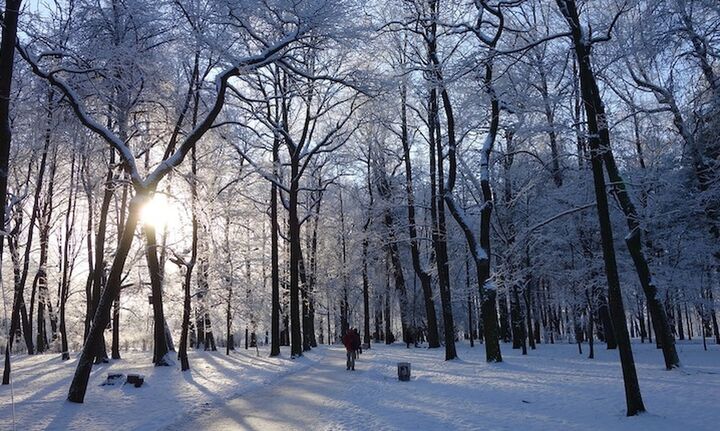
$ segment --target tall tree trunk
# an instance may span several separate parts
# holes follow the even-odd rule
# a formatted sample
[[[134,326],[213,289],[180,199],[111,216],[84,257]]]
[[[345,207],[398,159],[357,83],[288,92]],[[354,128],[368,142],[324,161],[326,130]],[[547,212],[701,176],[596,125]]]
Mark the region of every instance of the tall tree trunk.
[[[90,304],[87,310],[86,320],[85,339],[87,337],[93,317],[96,311],[103,287],[104,275],[106,267],[104,260],[105,258],[105,245],[107,233],[107,224],[109,209],[113,194],[113,184],[114,176],[113,171],[115,163],[115,151],[110,149],[110,158],[104,186],[103,198],[101,204],[95,243],[95,249],[94,266],[93,270],[89,276],[92,278],[91,286],[91,299],[89,299]],[[102,340],[98,347],[95,358],[95,363],[99,363],[107,360],[107,355],[104,334]]]
[[[70,191],[65,216],[65,225],[63,242],[62,247],[62,261],[61,265],[62,271],[59,300],[60,304],[59,309],[59,329],[61,340],[61,348],[62,360],[69,360],[70,358],[67,333],[66,328],[66,304],[69,294],[70,283],[72,272],[72,266],[74,259],[69,255],[71,254],[70,245],[75,221],[76,193],[73,192],[75,183],[75,154],[73,153],[71,162],[70,185]]]
[[[317,347],[317,341],[315,335],[315,296],[314,291],[317,279],[317,264],[318,234],[319,220],[323,194],[322,176],[318,172],[317,195],[317,199],[315,205],[314,215],[312,221],[312,231],[309,245],[310,253],[310,258],[309,273],[305,282],[307,287],[308,299],[308,304],[307,308],[308,314],[307,319],[307,331],[306,335],[309,341],[310,347]]]
[[[465,270],[466,290],[467,298],[468,320],[468,327],[470,346],[474,348],[474,339],[475,331],[473,321],[473,308],[474,306],[471,292],[470,283],[470,266],[467,249],[466,248]]]
[[[442,311],[445,343],[445,360],[451,360],[457,358],[455,343],[455,334],[450,285],[450,275],[449,260],[447,248],[447,232],[445,210],[445,189],[442,140],[440,130],[439,114],[437,112],[437,101],[435,107],[435,126],[436,138],[434,142],[437,156],[437,193],[436,197],[437,223],[435,227],[437,230],[435,246],[436,259],[438,270],[438,277]],[[449,103],[449,99],[444,103]]]
[[[405,167],[408,220],[408,225],[410,240],[412,262],[414,270],[421,284],[425,307],[427,328],[426,333],[429,348],[436,348],[440,347],[435,307],[433,298],[432,285],[432,277],[425,269],[420,262],[420,253],[417,236],[417,230],[415,216],[415,204],[413,179],[407,121],[407,105],[406,107],[407,91],[405,84],[400,87],[401,103],[401,139],[403,147],[403,155]]]
[[[213,351],[217,350],[208,306],[209,284],[209,264],[207,256],[208,248],[205,243],[202,248],[202,254],[199,250],[197,281],[198,288],[197,299],[197,310],[196,315],[198,331],[198,347],[202,346],[205,351],[209,350]],[[203,230],[206,236],[208,231],[204,226]]]
[[[272,357],[280,355],[280,281],[279,258],[279,231],[278,208],[278,187],[275,181],[271,182],[270,205],[271,241],[271,345],[270,356]],[[273,168],[275,180],[279,179],[279,140],[275,139],[273,146]]]
[[[291,357],[297,357],[302,356],[302,339],[300,313],[299,290],[299,277],[300,243],[301,239],[300,234],[300,224],[298,214],[298,205],[300,162],[298,151],[292,151],[290,155],[291,159],[291,174],[289,194],[288,222],[290,249],[290,319],[291,341]]]
[[[191,255],[189,261],[185,263],[185,272],[183,284],[184,295],[183,300],[183,318],[181,328],[181,332],[180,343],[178,351],[178,358],[181,363],[181,371],[185,371],[190,369],[189,361],[187,353],[190,322],[191,310],[191,293],[192,273],[197,260],[198,240],[197,199],[197,163],[196,148],[191,149],[191,196],[192,226]]]
[[[631,256],[642,287],[646,297],[648,306],[655,328],[656,338],[661,342],[666,369],[670,369],[681,366],[675,346],[675,342],[667,314],[658,296],[658,290],[653,282],[648,264],[643,250],[642,229],[638,213],[627,192],[624,180],[620,175],[614,159],[609,140],[609,132],[606,126],[599,129],[599,136],[602,154],[609,178],[613,185],[611,190],[619,203],[625,215],[627,224],[630,232],[625,238],[626,245]],[[606,120],[604,109],[598,93],[594,102],[598,118]]]
[[[491,114],[490,127],[481,151],[481,180],[478,187],[482,193],[484,203],[481,210],[479,242],[465,218],[462,209],[456,204],[453,194],[457,172],[457,152],[455,135],[454,116],[448,93],[444,86],[440,86],[448,132],[448,160],[449,164],[447,185],[444,196],[445,202],[451,214],[460,227],[465,237],[476,267],[486,353],[486,361],[491,362],[502,362],[502,357],[499,342],[499,331],[496,304],[497,289],[491,278],[490,220],[493,204],[493,195],[489,180],[490,172],[490,157],[498,131],[500,108],[499,100],[492,87],[493,66],[491,60],[485,63],[485,74],[483,78],[483,85],[491,100]],[[494,48],[503,30],[502,20],[490,45],[491,55],[494,55]],[[439,74],[439,61],[435,55],[430,55],[431,61],[436,67],[436,74]],[[442,83],[442,76],[437,76],[438,80]],[[500,12],[491,12],[497,16]]]
[[[37,284],[38,290],[37,338],[36,343],[37,353],[43,353],[50,347],[47,335],[45,310],[51,301],[49,296],[47,271],[49,244],[49,236],[52,217],[53,205],[54,182],[57,163],[57,152],[54,152],[53,159],[50,169],[47,191],[45,200],[40,217],[39,235],[40,247],[40,258],[39,265],[34,284]],[[89,265],[92,265],[92,260],[89,260]]]
[[[371,157],[372,147],[368,147],[368,154],[366,175],[366,179],[369,198],[369,202],[367,210],[367,217],[363,227],[362,254],[362,271],[363,293],[364,329],[364,341],[366,348],[370,349],[371,343],[370,316],[370,303],[368,263],[369,256],[368,255],[369,242],[368,233],[372,220],[372,215],[374,200],[371,176]]]
[[[171,364],[167,360],[166,356],[169,351],[165,330],[165,322],[163,306],[162,278],[161,271],[163,270],[159,265],[157,254],[157,244],[155,227],[150,223],[145,223],[143,228],[146,238],[146,258],[151,281],[151,288],[153,312],[153,341],[154,345],[153,352],[153,363],[157,366],[166,366]]]
[[[347,254],[346,239],[345,224],[344,207],[342,193],[341,189],[339,194],[340,212],[341,232],[340,234],[342,269],[343,274],[342,279],[343,284],[341,301],[340,303],[341,333],[344,337],[349,329],[349,306],[347,269]]]
[[[395,231],[395,220],[391,210],[385,207],[383,217],[383,222],[387,232],[387,238],[385,244],[385,248],[388,254],[389,260],[392,270],[392,275],[394,283],[394,288],[398,296],[403,342],[407,342],[410,338],[407,314],[408,304],[404,273]],[[390,202],[392,194],[391,187],[385,171],[379,173],[378,177],[377,187],[379,194],[384,201]],[[390,325],[391,322],[387,312],[384,317],[386,325],[386,343],[388,345]],[[389,312],[390,296],[389,291],[386,300],[386,306]]]
[[[13,78],[15,45],[17,37],[17,28],[18,16],[21,4],[21,0],[6,0],[4,12],[2,19],[2,39],[0,43],[0,210],[2,217],[2,230],[6,231],[5,211],[7,199],[7,185],[9,173],[9,161],[12,133],[9,114],[11,95],[11,87]],[[10,370],[10,352],[15,334],[19,326],[14,311],[11,315],[11,322],[5,350],[5,358],[3,379],[2,384],[9,384]],[[13,310],[19,309],[23,298],[16,293],[13,302]],[[4,235],[0,235],[0,272],[2,272],[2,263]]]
[[[601,142],[600,133],[607,134],[607,122],[601,102],[600,95],[590,61],[590,47],[584,37],[576,5],[574,0],[557,0],[559,8],[569,25],[572,35],[576,57],[579,65],[582,98],[587,116],[591,159],[603,251],[608,288],[608,298],[613,327],[618,343],[625,387],[627,415],[632,416],[645,411],[637,377],[630,341],[625,319],[625,315],[617,268],[605,181],[603,170],[603,152],[610,150],[606,146],[608,142]]]
[[[148,196],[148,192],[140,190],[130,201],[129,212],[108,277],[105,290],[101,297],[80,357],[76,371],[72,380],[67,399],[72,402],[83,403],[94,357],[97,346],[101,341],[102,334],[109,320],[112,303],[119,293],[123,268],[133,242],[141,208]]]
[[[555,115],[550,100],[546,75],[544,70],[541,65],[540,74],[540,78],[541,82],[540,87],[542,97],[546,120],[548,124],[548,134],[552,158],[551,165],[552,176],[556,187],[561,187],[563,183],[563,178],[560,163],[560,158],[559,145],[557,141],[557,134],[555,128]]]
[[[119,330],[120,322],[120,290],[113,302],[112,321],[112,332],[111,355],[112,359],[120,359],[120,351],[119,347],[120,343],[120,334]],[[124,182],[122,186],[121,202],[117,224],[118,242],[122,236],[122,232],[125,224],[126,213],[128,200],[128,185]],[[105,271],[103,268],[103,278],[102,282],[103,286],[107,284],[107,277],[105,277]],[[105,344],[104,339],[100,347],[103,348]],[[103,266],[105,269],[106,265],[103,261]],[[120,175],[124,177],[124,172]]]

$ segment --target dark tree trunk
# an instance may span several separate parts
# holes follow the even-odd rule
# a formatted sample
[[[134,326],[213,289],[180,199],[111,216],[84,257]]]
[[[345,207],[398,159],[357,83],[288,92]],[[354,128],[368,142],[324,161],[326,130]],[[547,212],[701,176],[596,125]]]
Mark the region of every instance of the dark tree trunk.
[[[470,283],[470,277],[469,260],[466,252],[465,269],[466,286],[467,297],[468,319],[468,327],[470,346],[474,348],[474,335],[473,312],[473,308],[474,306],[471,292]]]
[[[341,252],[342,272],[342,281],[343,285],[340,306],[341,334],[343,337],[349,331],[349,299],[347,269],[347,255],[345,223],[344,206],[342,193],[341,189],[339,195],[341,232],[340,233]]]
[[[363,339],[365,346],[363,347],[369,349],[371,346],[370,313],[368,266],[368,239],[365,237],[362,244],[362,252],[363,266],[362,271],[363,293],[363,310],[364,314],[363,325]],[[367,231],[367,224],[364,230]]]
[[[456,204],[453,195],[457,172],[457,162],[454,117],[448,93],[443,85],[440,89],[447,123],[448,135],[448,159],[449,165],[447,185],[443,196],[450,212],[464,234],[475,263],[478,283],[486,353],[486,361],[491,362],[502,362],[502,357],[499,342],[499,333],[496,303],[497,290],[490,280],[491,273],[490,262],[491,255],[490,240],[490,220],[493,204],[493,195],[489,180],[490,157],[498,131],[500,108],[500,103],[492,86],[493,68],[492,59],[485,63],[484,87],[491,100],[491,119],[489,131],[481,152],[481,176],[480,187],[484,202],[481,212],[479,243],[471,228],[465,220],[460,208]],[[488,11],[500,19],[495,35],[490,44],[491,55],[494,54],[495,46],[503,30],[503,22],[500,8]],[[437,81],[443,83],[440,73],[440,63],[434,51],[430,50],[430,60],[435,66]],[[481,6],[477,3],[477,7],[488,9],[487,5]],[[436,26],[435,18],[431,26]]]
[[[519,346],[522,350],[522,355],[527,355],[527,333],[525,325],[525,320],[524,311],[521,304],[520,299],[522,295],[520,292],[519,286],[515,285],[513,288],[514,301],[517,305],[517,318],[518,320],[516,324],[517,335],[514,334],[514,340],[516,337],[519,341]]]
[[[598,329],[598,333],[602,335],[601,341],[606,342],[607,349],[612,350],[617,348],[617,342],[610,315],[607,296],[603,294],[599,294],[598,296],[600,304],[598,308],[598,316],[599,320],[602,325]]]
[[[530,272],[531,265],[530,250],[529,245],[526,245],[525,250],[524,266],[528,269],[528,274],[525,278],[524,288],[522,290],[522,294],[525,307],[526,331],[529,345],[532,350],[536,350],[536,338],[533,330],[534,320],[536,321],[536,317],[534,312],[533,293],[534,293],[535,279]]]
[[[190,369],[189,361],[187,353],[189,332],[191,313],[191,293],[192,273],[197,260],[198,243],[197,196],[197,163],[196,148],[191,149],[191,192],[192,218],[191,251],[190,260],[185,263],[185,272],[183,284],[184,297],[183,298],[183,317],[181,327],[181,331],[180,342],[178,352],[178,358],[181,363],[181,371],[185,371]]]
[[[683,324],[682,311],[680,303],[679,304],[679,300],[676,305],[676,317],[678,336],[680,340],[684,340],[685,338],[685,333]]]
[[[457,358],[457,354],[455,344],[455,333],[451,295],[449,259],[447,248],[447,234],[445,210],[445,191],[442,140],[440,136],[440,126],[439,119],[436,115],[436,126],[437,138],[435,142],[437,154],[438,190],[437,197],[437,241],[435,249],[438,269],[438,276],[444,327],[445,348],[446,352],[445,359],[450,360]]]
[[[277,183],[271,181],[270,206],[271,240],[271,343],[270,357],[272,357],[280,355],[280,290],[279,255],[279,234],[278,205],[277,201],[278,197]],[[276,139],[273,144],[273,168],[275,180],[279,178],[278,166],[279,162],[279,148],[280,142]]]
[[[112,321],[112,336],[111,355],[113,359],[120,359],[120,334],[119,330],[120,320],[120,290],[113,302]],[[128,202],[128,186],[125,182],[122,187],[121,203],[117,226],[118,240],[122,237],[122,231],[125,225],[125,221]],[[105,275],[105,269],[103,269],[103,279],[102,283],[104,287],[107,282],[107,278]],[[103,348],[105,344],[104,339],[100,347]],[[107,267],[103,261],[103,268]]]
[[[385,345],[393,344],[395,338],[392,332],[391,318],[390,314],[391,310],[391,287],[390,283],[391,271],[391,265],[389,262],[392,259],[388,259],[388,264],[386,266],[386,279],[385,294],[383,298],[384,302],[383,307],[383,315],[382,315],[384,326],[384,333],[383,331]],[[390,253],[388,250],[388,254]]]
[[[85,320],[85,339],[89,331],[92,319],[95,314],[97,307],[104,285],[104,275],[106,267],[104,260],[108,213],[113,194],[113,170],[115,162],[115,152],[111,148],[110,153],[110,158],[104,186],[103,199],[102,199],[95,242],[95,250],[94,265],[93,269],[89,275],[92,278],[91,283],[91,294]],[[94,360],[96,364],[107,360],[107,355],[104,334],[99,345]]]
[[[510,325],[510,318],[508,310],[507,292],[503,292],[498,298],[500,321],[499,319],[500,337],[504,342],[510,342],[512,339],[512,333]]]
[[[447,233],[445,211],[446,190],[453,187],[446,187],[444,176],[444,158],[439,115],[438,92],[441,92],[445,108],[450,146],[454,146],[454,122],[449,96],[444,86],[438,58],[436,41],[438,6],[437,1],[432,1],[430,5],[431,21],[428,30],[430,36],[427,40],[428,58],[434,66],[434,84],[441,88],[430,88],[429,107],[428,111],[430,171],[432,234],[432,241],[438,273],[438,285],[440,292],[445,348],[445,360],[457,359],[457,355],[454,339],[454,321],[452,311],[447,243]]]
[[[62,272],[60,286],[59,305],[59,329],[61,340],[61,348],[62,360],[69,360],[70,358],[65,317],[66,304],[69,294],[70,282],[75,259],[71,257],[70,244],[74,229],[77,197],[75,192],[73,192],[75,183],[75,155],[73,154],[71,161],[70,184],[70,192],[66,209],[65,218],[65,233],[62,246]]]
[[[525,343],[524,324],[524,318],[522,314],[522,308],[520,302],[519,288],[515,283],[510,287],[511,291],[510,310],[512,334],[512,349],[526,349]]]
[[[680,362],[675,346],[675,340],[668,316],[658,296],[657,288],[653,282],[648,264],[643,251],[642,230],[638,213],[627,192],[624,180],[621,176],[615,162],[609,139],[609,130],[605,127],[598,129],[602,154],[609,179],[613,184],[612,191],[623,211],[630,233],[624,238],[631,256],[642,287],[646,297],[648,306],[655,328],[656,338],[661,342],[666,369],[671,369],[680,366]],[[591,102],[595,104],[596,114],[600,119],[607,121],[599,93],[593,93],[597,99]]]
[[[308,350],[317,346],[317,341],[315,335],[315,300],[314,289],[317,277],[318,226],[323,194],[323,188],[322,177],[318,171],[317,188],[314,204],[314,214],[312,218],[312,226],[311,233],[308,240],[309,258],[309,264],[306,268],[301,254],[302,273],[301,271],[301,281],[305,287],[305,300],[303,314],[303,327],[304,343],[307,343]]]
[[[557,141],[557,134],[555,128],[555,114],[551,105],[546,75],[544,69],[541,68],[540,73],[541,82],[540,86],[540,90],[543,102],[546,119],[548,123],[548,134],[552,158],[551,163],[551,168],[554,184],[555,182],[556,187],[561,187],[563,183],[563,178],[560,163],[559,145]]]
[[[370,316],[370,292],[368,266],[368,253],[369,243],[368,232],[372,219],[372,215],[374,200],[371,176],[371,147],[368,151],[367,169],[366,176],[369,199],[367,219],[363,226],[362,257],[363,306],[364,316],[364,341],[366,348],[370,349],[371,343]],[[377,323],[376,330],[377,332]],[[376,340],[377,342],[377,333]]]
[[[600,98],[600,94],[591,65],[589,48],[584,38],[578,13],[574,0],[557,0],[561,12],[569,24],[573,39],[575,52],[579,67],[582,98],[587,116],[592,168],[606,275],[608,283],[608,296],[610,312],[614,330],[618,343],[625,387],[627,415],[632,416],[645,411],[637,377],[626,321],[616,262],[612,229],[606,192],[606,185],[603,170],[603,152],[610,150],[602,147],[608,142],[601,142],[600,133],[607,134],[607,122]]]
[[[402,332],[402,338],[405,343],[410,339],[407,315],[408,302],[407,297],[407,292],[397,239],[395,232],[395,220],[390,208],[384,208],[383,222],[387,232],[387,237],[385,245],[391,267],[395,290],[398,295]],[[377,186],[379,194],[384,201],[390,202],[392,194],[389,181],[385,172],[380,172]],[[385,339],[386,345],[391,343],[390,331],[391,323],[389,318],[390,300],[390,292],[388,291],[386,298],[386,312],[384,317],[386,330]]]
[[[7,199],[7,185],[9,173],[9,161],[12,133],[9,115],[11,94],[11,87],[13,78],[15,45],[17,37],[17,28],[18,16],[21,4],[21,0],[6,0],[4,13],[2,17],[2,39],[0,43],[0,211],[2,211],[2,230],[6,231],[7,224],[4,215]],[[11,316],[11,322],[5,352],[4,374],[2,384],[9,384],[10,368],[10,352],[18,325],[15,310],[19,309],[22,302],[22,296],[16,293],[13,302],[13,312]],[[4,235],[0,235],[0,265],[2,262]]]
[[[129,214],[124,226],[121,238],[110,271],[104,293],[101,297],[80,357],[77,368],[69,389],[68,400],[72,402],[83,403],[94,357],[97,346],[102,341],[102,334],[110,318],[110,310],[114,299],[118,294],[120,290],[122,271],[133,241],[141,207],[147,198],[148,192],[140,192],[135,195],[130,203]]]
[[[427,327],[426,332],[429,348],[435,348],[440,347],[437,325],[437,321],[432,289],[432,280],[431,276],[422,266],[420,262],[420,252],[418,244],[415,214],[414,191],[409,139],[407,125],[406,88],[403,84],[400,89],[401,101],[401,136],[406,177],[406,186],[408,219],[411,251],[413,268],[421,284],[425,306]]]
[[[33,203],[28,226],[27,238],[22,260],[18,257],[19,237],[21,233],[22,215],[17,218],[17,228],[13,233],[14,238],[9,246],[13,252],[14,282],[14,297],[11,317],[11,335],[22,327],[21,332],[25,342],[28,354],[32,356],[35,352],[32,325],[32,314],[28,315],[24,297],[29,271],[29,266],[34,235],[34,230],[39,214],[40,197],[44,175],[46,168],[49,140],[47,140],[43,149],[36,181],[37,186],[33,196]],[[8,341],[11,348],[12,336]],[[14,321],[16,330],[12,330]],[[33,304],[31,299],[31,314]],[[29,168],[27,176],[31,174]],[[68,201],[72,204],[72,198]],[[19,207],[17,211],[23,211]],[[6,372],[10,372],[9,366]],[[9,364],[9,359],[5,362]]]
[[[53,154],[48,177],[48,184],[46,194],[38,215],[38,222],[40,249],[40,257],[37,272],[33,282],[30,312],[30,321],[32,321],[33,305],[36,289],[38,293],[37,308],[37,326],[36,349],[38,353],[44,353],[49,347],[46,326],[46,306],[50,301],[47,285],[48,281],[47,272],[50,227],[52,222],[54,184],[57,162],[57,151],[53,151]],[[48,92],[48,103],[47,126],[45,132],[45,142],[43,158],[41,165],[45,164],[46,153],[49,149],[52,135],[54,104],[54,93],[51,88]],[[37,187],[42,188],[42,177],[39,175]],[[93,260],[88,260],[91,268]],[[41,171],[45,170],[41,166]]]
[[[594,308],[592,298],[588,288],[585,292],[588,305],[588,326],[587,333],[589,349],[589,359],[594,359]]]
[[[491,103],[492,116],[488,142],[482,151],[481,181],[480,186],[483,196],[484,204],[481,211],[480,236],[479,244],[474,233],[464,219],[452,196],[452,190],[455,182],[456,170],[456,149],[454,139],[449,139],[448,157],[450,166],[448,184],[445,200],[451,213],[462,229],[474,260],[478,277],[478,284],[481,303],[481,313],[486,353],[486,361],[491,362],[502,362],[502,357],[499,344],[499,331],[496,304],[497,291],[495,286],[490,280],[490,258],[491,254],[490,243],[490,222],[493,203],[493,195],[489,180],[489,161],[494,139],[497,134],[499,118],[499,101],[489,89],[492,96]],[[488,65],[486,69],[485,81],[488,87],[492,77],[492,66]],[[449,101],[443,100],[447,114],[449,111]],[[449,123],[448,129],[452,130],[450,126],[452,115],[447,115]]]
[[[288,223],[288,236],[290,244],[290,305],[291,357],[297,357],[302,356],[302,341],[299,294],[300,294],[299,278],[300,244],[301,239],[300,232],[300,224],[298,214],[298,202],[300,165],[299,154],[295,151],[291,151],[291,174],[289,194]]]
[[[535,340],[533,332],[533,318],[532,311],[531,292],[530,294],[531,285],[529,281],[524,290],[523,291],[524,302],[526,311],[525,315],[527,327],[527,331],[529,345],[532,350],[536,350]]]
[[[157,255],[157,244],[155,228],[152,224],[146,223],[143,228],[146,236],[146,256],[151,282],[152,303],[153,311],[153,363],[157,366],[166,366],[170,364],[166,359],[166,355],[170,351],[167,342],[165,331],[165,322],[163,306],[162,277]]]

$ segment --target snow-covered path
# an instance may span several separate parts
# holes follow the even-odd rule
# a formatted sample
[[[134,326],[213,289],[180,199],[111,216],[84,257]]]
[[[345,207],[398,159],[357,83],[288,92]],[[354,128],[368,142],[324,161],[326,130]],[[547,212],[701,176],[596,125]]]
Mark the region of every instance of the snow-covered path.
[[[634,418],[626,418],[621,372],[617,352],[598,346],[595,360],[577,352],[577,346],[565,344],[541,345],[526,356],[503,343],[503,364],[486,364],[482,345],[471,348],[464,341],[457,346],[460,360],[445,362],[443,349],[407,349],[402,345],[375,345],[361,356],[353,373],[345,370],[344,348],[321,346],[298,360],[290,360],[285,346],[279,358],[268,358],[267,345],[258,351],[240,349],[227,356],[222,352],[190,351],[191,371],[183,373],[176,367],[152,367],[151,352],[125,352],[122,360],[94,367],[84,405],[73,404],[64,400],[77,360],[63,361],[56,355],[19,356],[14,365],[16,430],[85,431],[123,429],[136,431],[177,430],[410,430],[516,430],[531,431],[562,430],[585,431],[592,430],[715,431],[720,420],[717,402],[720,391],[720,345],[710,344],[706,353],[697,340],[677,343],[683,366],[680,370],[664,371],[661,351],[649,343],[633,345],[642,394],[649,413]],[[100,386],[108,372],[145,374],[146,382],[141,389],[126,385]],[[12,430],[10,387],[0,385],[0,431]],[[412,362],[412,381],[398,382],[396,362]]]
[[[526,357],[509,348],[504,351],[506,361],[501,364],[485,364],[483,345],[471,349],[466,345],[460,345],[460,361],[444,362],[442,349],[407,349],[397,344],[392,346],[377,345],[360,357],[355,372],[346,371],[344,349],[335,347],[316,349],[312,365],[282,379],[219,405],[209,406],[167,429],[200,430],[454,430],[583,430],[713,430],[720,419],[720,414],[714,401],[720,393],[720,351],[715,345],[711,352],[702,352],[698,344],[678,346],[685,364],[683,370],[668,372],[663,369],[660,351],[648,344],[634,346],[642,390],[649,413],[633,418],[625,417],[623,388],[617,352],[598,348],[596,360],[588,360],[571,345],[544,345]],[[400,361],[411,361],[413,377],[410,382],[398,382],[395,364]]]
[[[358,360],[355,371],[346,371],[345,366],[345,352],[343,347],[329,348],[323,360],[308,368],[272,385],[232,400],[223,406],[209,412],[204,412],[192,421],[174,425],[170,428],[185,430],[231,430],[235,429],[260,430],[317,430],[404,429],[411,428],[413,423],[421,423],[424,429],[468,429],[473,427],[461,416],[451,416],[456,409],[446,409],[440,396],[429,404],[427,399],[419,400],[416,395],[425,396],[424,390],[417,394],[417,376],[410,382],[399,382],[393,372],[394,358],[407,355],[407,360],[412,360],[419,350],[406,351],[398,346],[391,348],[382,346],[364,352]],[[472,402],[466,400],[467,408],[472,408]]]

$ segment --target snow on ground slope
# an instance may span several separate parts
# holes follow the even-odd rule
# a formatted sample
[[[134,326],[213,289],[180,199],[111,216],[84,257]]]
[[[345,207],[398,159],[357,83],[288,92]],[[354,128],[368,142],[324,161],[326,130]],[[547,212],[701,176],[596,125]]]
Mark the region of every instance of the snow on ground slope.
[[[498,430],[520,429],[524,430],[716,430],[720,417],[717,401],[720,394],[720,348],[713,344],[706,353],[699,344],[680,342],[678,348],[684,367],[680,370],[664,371],[660,351],[648,344],[634,344],[641,388],[649,413],[633,418],[625,418],[622,379],[616,351],[607,351],[600,344],[595,361],[578,354],[576,346],[564,344],[542,345],[526,357],[503,344],[504,364],[485,364],[483,346],[459,346],[460,361],[445,362],[443,349],[407,349],[398,344],[391,346],[375,345],[360,357],[355,372],[346,371],[342,347],[318,348],[300,360],[268,359],[266,350],[257,358],[254,351],[237,351],[229,358],[220,352],[191,352],[192,373],[181,373],[175,367],[157,368],[148,365],[149,353],[126,354],[126,359],[108,366],[95,366],[85,405],[76,405],[64,401],[75,361],[63,363],[55,356],[23,357],[15,362],[16,377],[15,386],[18,429],[89,430],[123,429],[252,430],[434,430],[457,429]],[[147,383],[142,387],[99,387],[108,370],[144,373]],[[0,387],[0,429],[9,429],[11,412],[8,386]],[[413,378],[410,382],[397,382],[396,362],[411,361]]]
[[[66,401],[67,393],[77,362],[77,358],[63,362],[58,355],[23,356],[13,362],[16,430],[153,430],[160,429],[194,411],[203,409],[283,377],[289,373],[308,367],[320,358],[323,352],[314,352],[302,359],[268,358],[268,351],[261,348],[259,358],[254,350],[239,350],[227,356],[222,352],[189,352],[191,372],[181,372],[178,365],[171,367],[155,367],[151,365],[152,352],[138,352],[124,353],[122,360],[94,366],[84,404],[76,404]],[[109,372],[145,374],[145,383],[140,389],[130,385],[100,386]],[[12,430],[12,412],[9,386],[0,386],[0,430]]]
[[[318,430],[536,430],[715,430],[720,420],[720,412],[715,403],[720,393],[720,350],[714,346],[711,352],[702,352],[699,345],[679,345],[680,353],[686,364],[682,371],[663,371],[661,353],[648,344],[635,346],[641,385],[650,413],[634,418],[624,417],[624,397],[616,351],[598,350],[596,360],[588,360],[571,345],[544,345],[526,357],[506,347],[504,351],[506,362],[499,364],[485,364],[483,346],[459,348],[460,361],[443,362],[443,350],[407,349],[399,345],[375,347],[361,356],[355,372],[345,371],[343,349],[331,348],[326,360],[270,386],[235,399],[201,416],[189,415],[188,419],[166,428],[188,430],[291,430],[295,429]],[[410,382],[399,382],[396,377],[396,364],[400,361],[411,361],[413,378]]]

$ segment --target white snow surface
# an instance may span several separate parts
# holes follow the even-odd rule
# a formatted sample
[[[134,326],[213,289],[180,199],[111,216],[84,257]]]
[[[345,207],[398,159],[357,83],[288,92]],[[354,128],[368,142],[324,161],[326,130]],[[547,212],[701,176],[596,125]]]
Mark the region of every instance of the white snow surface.
[[[633,344],[642,393],[649,412],[632,418],[625,417],[625,402],[617,351],[607,351],[601,343],[596,346],[596,359],[588,360],[586,344],[583,355],[578,354],[577,346],[568,344],[540,345],[525,356],[503,343],[504,363],[490,365],[484,361],[484,345],[478,344],[472,349],[464,341],[457,346],[460,360],[444,362],[444,349],[406,348],[402,345],[375,345],[360,356],[354,372],[345,370],[345,355],[343,347],[320,347],[295,360],[288,359],[286,349],[281,358],[267,358],[267,351],[239,350],[226,357],[223,352],[190,352],[191,371],[182,373],[177,367],[154,367],[150,364],[151,352],[124,353],[124,359],[94,368],[84,405],[64,401],[77,360],[62,362],[57,355],[21,356],[14,361],[17,430],[112,430],[395,430],[621,430],[715,430],[720,419],[717,401],[720,391],[720,347],[709,341],[707,353],[698,342],[677,342],[683,368],[671,371],[664,370],[661,352],[649,344]],[[131,386],[100,386],[109,371],[145,374],[145,385],[139,389]],[[0,430],[12,429],[9,386],[0,386]],[[413,365],[411,382],[398,382],[396,363],[408,361]]]

